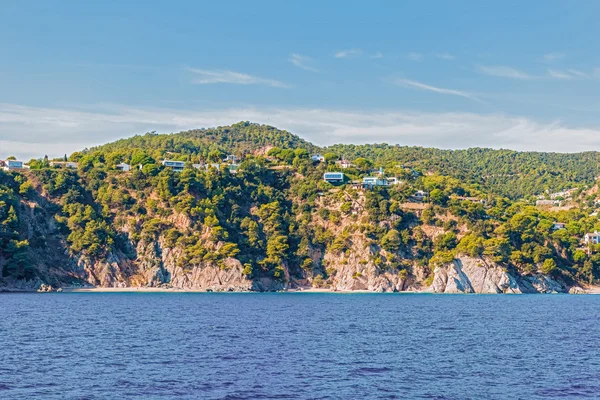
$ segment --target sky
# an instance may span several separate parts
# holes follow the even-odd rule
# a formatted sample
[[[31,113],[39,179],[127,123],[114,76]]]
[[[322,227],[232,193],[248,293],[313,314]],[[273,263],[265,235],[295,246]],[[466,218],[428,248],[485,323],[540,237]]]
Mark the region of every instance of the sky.
[[[163,133],[224,125],[247,120],[283,128],[321,146],[337,143],[385,143],[445,148],[491,147],[521,150],[571,152],[600,150],[600,67],[598,1],[426,1],[281,1],[117,0],[91,1],[69,0],[0,0],[0,158],[13,154],[23,159],[59,156],[84,148],[151,131]]]

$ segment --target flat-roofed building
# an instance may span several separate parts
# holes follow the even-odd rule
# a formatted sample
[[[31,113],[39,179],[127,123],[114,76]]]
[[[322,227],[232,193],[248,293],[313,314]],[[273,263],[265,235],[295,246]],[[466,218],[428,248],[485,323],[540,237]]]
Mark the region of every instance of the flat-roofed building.
[[[4,160],[3,163],[3,169],[7,171],[12,170],[17,170],[26,168],[26,167],[23,161],[13,160]]]
[[[126,172],[131,170],[131,165],[130,165],[126,163],[121,163],[116,165],[116,169],[122,171]]]
[[[341,184],[345,182],[346,178],[345,179],[345,174],[341,172],[326,172],[323,177],[326,182],[334,184]]]
[[[183,170],[185,166],[185,162],[181,161],[163,160],[162,165],[166,167],[172,168],[174,171],[179,172],[183,171]]]

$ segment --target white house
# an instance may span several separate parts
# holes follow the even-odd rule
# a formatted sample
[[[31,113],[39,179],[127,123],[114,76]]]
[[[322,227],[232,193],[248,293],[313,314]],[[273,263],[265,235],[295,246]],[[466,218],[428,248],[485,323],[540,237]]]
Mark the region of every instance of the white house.
[[[324,174],[324,181],[329,182],[327,183],[337,184],[344,183],[346,178],[345,177],[344,173],[340,172],[328,172]]]
[[[566,228],[566,223],[554,222],[552,228],[554,230],[561,230]]]
[[[346,159],[344,159],[336,161],[336,165],[339,165],[341,168],[346,169],[351,167],[354,166],[350,161]]]
[[[362,182],[363,186],[368,188],[376,186],[388,186],[388,181],[385,179],[377,177],[365,177]]]
[[[130,171],[132,166],[126,163],[121,163],[116,165],[116,169],[122,171]]]
[[[319,154],[315,154],[317,155],[313,155],[311,158],[313,162],[325,162],[325,157]]]
[[[78,167],[78,163],[74,162],[62,161],[53,161],[49,163],[51,167],[66,168],[77,169]]]
[[[413,196],[416,200],[420,201],[424,200],[427,195],[427,193],[421,190],[418,190]]]
[[[227,162],[233,164],[237,164],[238,158],[234,155],[229,155],[222,161]]]
[[[23,169],[27,167],[28,166],[25,166],[23,161],[13,160],[4,160],[3,163],[3,168],[5,171]]]
[[[587,244],[591,244],[596,245],[600,243],[600,233],[596,231],[592,232],[594,233],[586,233],[584,237],[584,243]]]
[[[163,160],[162,163],[163,166],[172,168],[175,172],[182,172],[185,166],[185,162],[181,161]]]

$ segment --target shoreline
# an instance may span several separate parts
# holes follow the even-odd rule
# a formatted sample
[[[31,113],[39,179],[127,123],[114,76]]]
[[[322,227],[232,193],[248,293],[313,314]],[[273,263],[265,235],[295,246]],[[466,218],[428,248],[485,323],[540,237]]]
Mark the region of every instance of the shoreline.
[[[199,289],[163,288],[157,287],[125,287],[121,288],[109,287],[89,287],[85,288],[65,287],[60,291],[64,293],[323,293],[346,294],[388,294],[393,293],[416,294],[455,294],[453,293],[438,293],[430,292],[426,290],[393,292],[379,292],[367,290],[334,290],[326,288],[303,288],[283,290],[274,292],[240,291],[226,291]],[[586,292],[576,294],[585,294],[596,295],[600,294],[600,286],[586,286],[581,288]],[[493,293],[455,293],[458,294],[495,294]],[[549,293],[524,293],[527,294],[551,294]],[[560,294],[570,294],[569,292],[559,293]],[[499,294],[512,294],[510,293],[496,293]]]
[[[340,291],[322,288],[309,288],[293,289],[270,292],[246,291],[220,291],[216,290],[196,289],[165,288],[145,287],[126,287],[122,288],[108,287],[72,288],[66,287],[62,289],[61,293],[338,293],[342,294],[357,293],[380,293],[367,290],[354,290]],[[424,292],[397,292],[400,293],[426,293]]]

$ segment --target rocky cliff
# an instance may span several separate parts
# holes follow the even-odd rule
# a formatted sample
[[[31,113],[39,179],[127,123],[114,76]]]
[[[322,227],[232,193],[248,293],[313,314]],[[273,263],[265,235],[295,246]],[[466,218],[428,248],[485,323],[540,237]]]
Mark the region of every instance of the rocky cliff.
[[[564,292],[568,289],[564,285],[546,275],[519,276],[498,265],[482,259],[464,257],[455,260],[447,265],[435,268],[433,281],[427,291],[434,293],[482,293],[487,294],[510,293],[514,294],[523,293],[553,293]]]

